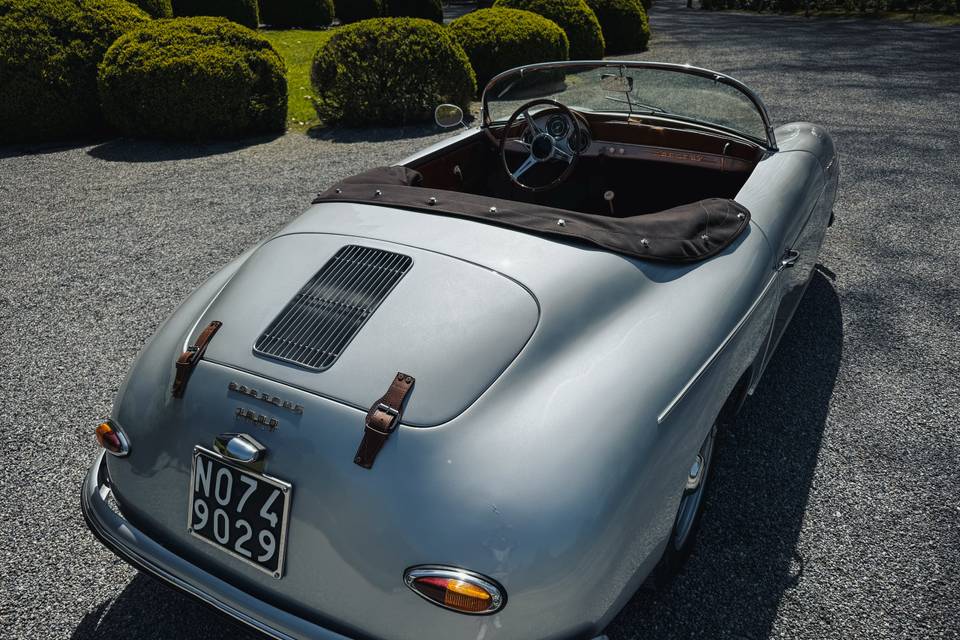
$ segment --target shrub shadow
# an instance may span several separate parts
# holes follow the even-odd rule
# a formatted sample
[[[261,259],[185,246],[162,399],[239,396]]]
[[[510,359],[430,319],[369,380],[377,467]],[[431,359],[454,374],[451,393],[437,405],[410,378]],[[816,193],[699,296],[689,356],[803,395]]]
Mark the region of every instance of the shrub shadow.
[[[113,139],[98,145],[87,151],[88,155],[105,161],[142,163],[172,161],[193,159],[235,152],[244,148],[273,142],[284,135],[279,133],[249,137],[237,140],[230,140],[203,142],[177,142],[123,138]]]
[[[359,128],[314,126],[307,131],[307,135],[313,139],[347,144],[361,142],[383,142],[401,139],[411,139],[431,137],[450,131],[449,129],[443,129],[433,123],[427,123],[397,127],[381,127]]]
[[[25,156],[57,153],[100,144],[109,138],[103,135],[97,136],[92,136],[46,142],[28,142],[5,145],[0,145],[0,159],[12,158]]]
[[[807,560],[797,546],[842,354],[843,332],[840,300],[824,269],[819,269],[815,275],[762,380],[732,426],[720,432],[701,528],[691,557],[670,584],[658,590],[646,583],[606,629],[610,640],[680,638],[769,638],[781,599],[801,580]]]
[[[370,142],[382,142],[400,139],[413,139],[431,137],[444,134],[454,134],[462,132],[462,127],[443,128],[433,122],[428,122],[403,126],[383,127],[328,127],[324,125],[315,125],[306,132],[311,138],[339,143]],[[479,125],[479,103],[473,103],[470,108],[464,115],[464,124],[468,127],[473,127]]]

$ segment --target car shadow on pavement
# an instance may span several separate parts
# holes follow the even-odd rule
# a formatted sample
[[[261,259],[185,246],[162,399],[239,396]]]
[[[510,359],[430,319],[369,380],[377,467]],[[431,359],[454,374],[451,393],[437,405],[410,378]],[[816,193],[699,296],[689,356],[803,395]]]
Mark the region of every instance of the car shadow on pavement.
[[[98,159],[115,162],[136,163],[143,163],[185,160],[235,152],[242,149],[272,142],[280,138],[283,134],[270,134],[231,140],[203,142],[176,142],[122,138],[112,139],[87,150],[88,155]]]
[[[796,548],[842,354],[843,330],[840,303],[828,269],[820,268],[815,275],[760,384],[732,426],[721,433],[707,497],[703,522],[694,551],[679,575],[663,589],[643,586],[608,628],[610,640],[720,637],[739,638],[768,638],[781,598],[801,580],[806,561]],[[117,597],[84,616],[71,640],[101,640],[178,638],[184,640],[248,640],[260,637],[143,574],[136,575]]]
[[[115,599],[107,601],[85,615],[71,635],[71,640],[171,640],[262,640],[263,636],[248,630],[224,615],[219,614],[143,573],[138,573]]]
[[[843,329],[840,302],[827,268],[820,268],[815,274],[760,383],[732,425],[720,433],[702,522],[694,551],[679,574],[666,587],[643,586],[606,630],[610,640],[697,638],[769,638],[780,601],[801,580],[808,561],[797,547],[842,353]]]

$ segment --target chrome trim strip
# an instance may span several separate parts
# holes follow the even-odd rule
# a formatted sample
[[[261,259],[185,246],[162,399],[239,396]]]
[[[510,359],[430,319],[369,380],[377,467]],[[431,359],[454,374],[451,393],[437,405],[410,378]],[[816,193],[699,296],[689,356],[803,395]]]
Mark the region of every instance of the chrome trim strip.
[[[682,401],[685,396],[738,333],[746,323],[762,301],[773,287],[774,283],[778,282],[777,276],[779,272],[775,272],[767,282],[759,295],[754,301],[732,330],[680,391],[657,417],[657,423],[662,424],[678,404]]]

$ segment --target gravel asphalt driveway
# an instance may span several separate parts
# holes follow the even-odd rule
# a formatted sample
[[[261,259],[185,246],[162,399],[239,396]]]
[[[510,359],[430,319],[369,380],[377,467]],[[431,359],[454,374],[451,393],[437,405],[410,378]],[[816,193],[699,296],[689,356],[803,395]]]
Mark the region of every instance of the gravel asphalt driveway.
[[[732,430],[722,435],[700,540],[683,574],[666,591],[641,590],[609,629],[611,640],[659,638],[957,638],[960,625],[960,338],[960,155],[960,30],[871,21],[705,13],[659,0],[651,16],[655,36],[644,58],[703,65],[736,75],[761,92],[775,121],[808,120],[824,124],[835,136],[844,161],[836,224],[829,233],[818,273],[764,380]],[[315,191],[350,173],[396,160],[437,138],[430,128],[287,136],[235,145],[179,146],[117,140],[64,148],[0,148],[0,251],[4,260],[0,278],[0,443],[2,447],[0,518],[0,637],[18,639],[101,638],[206,640],[245,637],[245,633],[118,561],[87,533],[78,510],[79,481],[96,454],[91,429],[109,410],[112,397],[137,350],[179,301],[221,265],[302,211]]]

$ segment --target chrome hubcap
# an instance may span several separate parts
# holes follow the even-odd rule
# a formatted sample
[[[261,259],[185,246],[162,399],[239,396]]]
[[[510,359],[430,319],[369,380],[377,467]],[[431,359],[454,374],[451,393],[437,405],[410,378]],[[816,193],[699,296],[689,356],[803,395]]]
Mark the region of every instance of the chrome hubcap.
[[[684,495],[681,500],[675,524],[672,543],[675,549],[679,550],[683,547],[689,537],[701,505],[706,483],[704,481],[707,475],[714,445],[716,430],[714,425],[708,434],[689,469]]]
[[[688,492],[695,491],[699,486],[702,479],[704,463],[703,455],[698,454],[690,468],[685,490]]]

